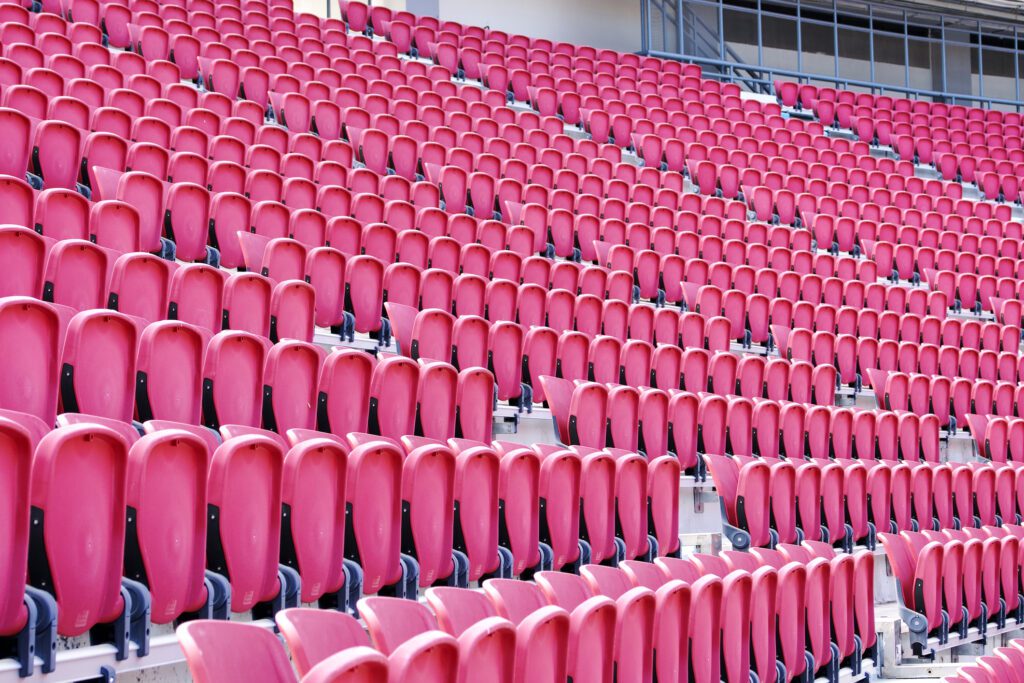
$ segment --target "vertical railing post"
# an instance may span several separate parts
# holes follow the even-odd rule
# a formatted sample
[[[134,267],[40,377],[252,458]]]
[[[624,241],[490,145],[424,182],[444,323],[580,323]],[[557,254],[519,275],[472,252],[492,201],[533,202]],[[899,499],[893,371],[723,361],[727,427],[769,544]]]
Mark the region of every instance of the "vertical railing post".
[[[904,62],[905,78],[904,87],[909,89],[910,87],[909,47],[909,33],[907,11],[903,10],[902,14],[903,18],[903,35],[904,57]]]
[[[640,0],[641,30],[641,52],[645,54],[649,53],[650,48],[649,43],[649,4],[650,0]]]
[[[839,77],[839,50],[838,27],[838,19],[837,4],[836,0],[833,0],[832,4],[833,20],[833,31],[834,75],[837,80]]]
[[[763,35],[762,12],[762,0],[757,0],[757,12],[756,16],[757,24],[757,40],[758,62],[758,66],[764,66],[763,49]]]
[[[868,5],[869,12],[868,19],[869,54],[869,66],[870,76],[869,80],[873,83],[877,82],[876,78],[875,59],[874,30],[873,3]]]
[[[676,0],[676,26],[677,48],[680,54],[688,54],[684,46],[684,24],[683,19],[684,13],[683,0]]]
[[[985,89],[984,84],[983,47],[983,37],[980,20],[977,21],[978,53],[979,83],[979,97],[984,98]]]
[[[803,66],[802,53],[802,9],[801,0],[797,0],[796,5],[796,25],[797,47],[797,72],[804,72]]]
[[[719,58],[721,61],[725,61],[725,48],[724,15],[723,4],[724,0],[718,0],[717,10],[719,43]]]

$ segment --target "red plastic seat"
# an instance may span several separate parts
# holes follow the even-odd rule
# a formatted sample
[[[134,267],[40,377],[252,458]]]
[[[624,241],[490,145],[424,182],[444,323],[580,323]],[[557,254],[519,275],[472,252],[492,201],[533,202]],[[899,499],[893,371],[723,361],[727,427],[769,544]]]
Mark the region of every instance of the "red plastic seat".
[[[232,585],[230,610],[235,613],[267,608],[271,613],[297,602],[298,586],[292,584],[278,567],[281,533],[281,487],[284,456],[280,445],[272,439],[255,433],[228,439],[213,453],[209,474],[208,503],[218,523],[208,531],[207,550],[207,564],[210,569],[227,577]]]
[[[131,318],[112,311],[94,310],[77,314],[68,324],[62,357],[63,368],[60,389],[60,404],[62,412],[90,414],[126,422],[131,420],[134,413],[136,354],[138,331]]]
[[[50,305],[24,297],[8,297],[0,300],[0,408],[30,414],[48,426],[55,422],[58,400],[58,390],[61,368],[59,363],[62,341],[62,322],[56,310]]]
[[[541,572],[536,575],[536,582],[550,603],[561,607],[570,613],[570,619],[567,674],[575,680],[606,682],[613,680],[616,622],[616,604],[609,598],[594,595],[582,577],[556,572]]]
[[[122,566],[125,543],[127,444],[115,431],[95,424],[77,424],[53,430],[39,442],[33,462],[32,507],[37,509],[43,533],[30,543],[29,584],[55,594],[58,608],[58,633],[67,636],[81,635],[97,625],[119,622],[144,653],[148,647],[148,593],[142,585],[122,582]],[[128,642],[117,642],[116,649],[121,660],[128,656]]]
[[[107,304],[109,308],[151,322],[166,318],[169,305],[169,289],[171,277],[171,269],[168,261],[152,254],[138,253],[130,253],[119,256],[112,266]]]
[[[223,424],[237,424],[255,427],[261,423],[264,367],[270,346],[265,339],[242,331],[224,331],[214,336],[207,347],[203,380],[203,425],[216,430]]]
[[[218,683],[240,676],[257,683],[291,683],[296,681],[296,676],[278,638],[271,630],[256,625],[224,621],[200,620],[183,624],[177,631],[192,677],[198,683]]]
[[[262,422],[264,428],[283,434],[292,429],[313,429],[316,421],[317,392],[322,359],[320,349],[310,343],[287,339],[271,347],[265,362],[261,392],[263,397]]]
[[[213,595],[215,583],[206,581],[206,488],[210,454],[204,440],[180,430],[164,430],[142,437],[132,446],[127,460],[127,505],[131,508],[128,549],[125,559],[125,572],[128,577],[144,583],[149,588],[152,598],[152,620],[159,624],[170,623],[186,612],[212,617],[216,610],[226,617],[226,605],[214,605],[221,600],[226,601],[227,584],[220,576],[221,594]],[[170,534],[181,541],[171,546],[163,542]]]

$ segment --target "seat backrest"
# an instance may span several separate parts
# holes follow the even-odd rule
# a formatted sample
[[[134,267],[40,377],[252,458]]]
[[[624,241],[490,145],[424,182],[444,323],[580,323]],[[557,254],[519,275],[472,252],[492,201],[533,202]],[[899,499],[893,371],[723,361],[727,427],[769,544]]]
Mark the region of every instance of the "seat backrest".
[[[435,614],[441,628],[452,635],[458,637],[469,628],[483,619],[498,616],[497,608],[484,592],[459,588],[433,587],[426,591],[427,602]]]
[[[347,460],[349,448],[344,444],[328,438],[314,438],[296,443],[285,456],[282,486],[282,523],[286,532],[281,561],[297,570],[302,580],[302,602],[312,602],[324,595],[340,590],[345,580],[343,564],[336,559],[345,556],[345,527],[339,520],[344,520],[346,513]]]
[[[360,600],[358,604],[359,613],[365,624],[375,647],[386,654],[392,654],[400,646],[414,637],[437,628],[437,623],[427,606],[417,602],[400,598],[378,597],[368,597]]]
[[[271,630],[260,626],[226,621],[200,620],[185,623],[177,629],[177,633],[191,674],[196,683],[219,683],[223,681],[241,679],[258,683],[288,683],[296,681],[296,676],[278,639]]]
[[[364,573],[363,594],[375,594],[381,587],[393,584],[401,578],[402,570],[400,559],[402,536],[402,452],[393,442],[372,439],[354,446],[349,455],[348,478],[346,500],[350,512],[345,522],[355,543],[346,544],[346,555],[360,564]]]
[[[168,261],[152,254],[130,253],[119,256],[113,265],[109,290],[108,307],[150,321],[162,320],[167,316],[171,275]]]
[[[3,492],[2,496],[8,511],[0,520],[0,537],[7,551],[0,567],[0,634],[13,635],[21,629],[29,616],[24,603],[25,576],[29,544],[30,502],[30,478],[34,448],[31,435],[25,427],[5,417],[0,417],[0,482]]]
[[[369,646],[370,640],[362,625],[352,615],[331,610],[304,608],[293,608],[278,612],[274,617],[278,627],[287,644],[300,675],[305,676],[313,668],[336,653],[349,648]]]
[[[54,423],[57,411],[59,362],[62,340],[61,323],[57,311],[48,304],[25,297],[0,298],[0,408],[25,412],[39,418],[48,426]]]
[[[58,602],[58,631],[61,635],[76,636],[86,632],[94,625],[111,621],[122,613],[121,578],[125,536],[127,443],[113,430],[97,425],[77,424],[53,430],[43,438],[36,449],[32,469],[32,504],[41,518],[42,531],[30,544],[29,584],[55,594]]]
[[[566,573],[550,571],[544,571],[537,574],[535,578],[537,584],[545,594],[550,604],[558,605],[570,612],[594,595],[594,591],[581,576]]]
[[[239,424],[253,426],[261,425],[262,407],[262,392],[265,360],[268,354],[268,342],[263,338],[247,332],[235,330],[226,330],[212,337],[207,349],[203,379],[203,425],[215,430],[222,424]]]
[[[278,568],[281,522],[281,491],[283,460],[282,446],[270,438],[253,434],[228,439],[213,453],[208,486],[208,503],[215,511],[217,522],[208,531],[208,567],[226,576],[232,584],[231,608],[233,612],[249,611],[255,604],[273,598],[279,590]]]
[[[373,355],[354,349],[336,349],[325,359],[321,373],[317,403],[317,429],[343,437],[352,432],[367,432],[371,381],[376,361]]]
[[[153,623],[169,623],[185,612],[198,610],[206,600],[205,578],[206,492],[210,453],[205,442],[197,436],[178,430],[166,430],[143,436],[132,446],[128,456],[127,483],[127,504],[132,511],[133,523],[129,533],[134,534],[125,557],[125,575],[145,583],[151,592]],[[173,545],[164,542],[170,537],[177,539]]]
[[[494,605],[498,614],[517,624],[521,622],[536,611],[550,604],[544,593],[537,584],[510,579],[490,579],[484,582],[484,592]]]
[[[136,352],[138,331],[134,321],[125,315],[110,310],[90,310],[77,314],[69,323],[64,344],[60,390],[62,412],[85,413],[127,422],[131,420],[134,413],[135,394]]]
[[[263,427],[282,434],[293,428],[312,429],[316,423],[317,390],[321,365],[321,353],[320,348],[302,341],[286,340],[272,346],[266,360],[263,378]]]
[[[369,426],[370,431],[396,440],[414,431],[416,390],[420,371],[418,365],[410,359],[398,356],[384,359],[377,363],[372,376],[370,385]]]
[[[182,321],[202,327],[213,333],[221,331],[223,311],[222,304],[224,286],[227,276],[224,271],[204,264],[186,264],[176,269],[171,278],[169,294],[169,319]]]
[[[203,334],[200,329],[186,323],[171,321],[160,321],[145,327],[140,338],[136,370],[137,385],[136,390],[137,415],[141,422],[156,419],[177,421],[188,424],[199,424],[201,415],[201,401],[204,357],[206,344]]]

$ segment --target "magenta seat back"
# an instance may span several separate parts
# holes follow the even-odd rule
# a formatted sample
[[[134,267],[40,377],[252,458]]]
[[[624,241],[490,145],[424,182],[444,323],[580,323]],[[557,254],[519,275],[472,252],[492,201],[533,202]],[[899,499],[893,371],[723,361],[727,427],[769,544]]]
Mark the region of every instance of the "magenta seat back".
[[[36,450],[32,472],[32,505],[43,514],[41,544],[31,546],[34,570],[29,574],[29,583],[56,594],[58,605],[58,633],[76,637],[98,623],[109,622],[122,613],[121,580],[125,533],[127,444],[116,432],[101,426],[79,424],[55,430],[43,438]]]
[[[225,284],[223,298],[224,316],[223,325],[224,329],[240,330],[268,338],[270,331],[270,303],[272,292],[272,284],[269,279],[253,273],[238,273],[229,277]]]
[[[176,421],[188,424],[200,424],[203,363],[206,343],[199,329],[187,324],[173,321],[162,321],[149,325],[144,329],[139,342],[137,365],[137,415],[141,421],[156,419]]]
[[[416,391],[416,432],[425,437],[444,440],[455,436],[456,406],[456,397],[458,386],[458,374],[453,366],[445,362],[429,362],[422,365],[419,372],[419,379]]]
[[[393,654],[399,646],[416,636],[437,629],[437,623],[427,606],[415,601],[400,598],[378,597],[368,597],[360,600],[358,604],[359,613],[365,623],[371,639],[375,647],[386,654]]]
[[[302,608],[294,608],[281,611],[275,617],[279,629],[287,644],[300,675],[306,676],[311,669],[338,652],[349,648],[368,647],[370,640],[363,627],[355,618],[348,614],[329,610]]]
[[[500,464],[498,455],[492,448],[482,446],[463,447],[457,452],[454,495],[458,509],[458,517],[454,541],[456,549],[465,551],[470,562],[469,573],[471,581],[478,580],[480,576],[495,569],[498,561],[499,495]]]
[[[103,310],[93,310],[78,314],[69,323],[63,353],[63,379],[61,385],[61,412],[87,413],[122,421],[131,421],[134,411],[137,329],[133,321],[120,313]]]
[[[128,577],[140,581],[144,577],[152,598],[152,620],[159,624],[169,623],[185,612],[200,609],[207,599],[204,577],[206,554],[206,490],[210,453],[206,444],[197,436],[177,430],[166,430],[143,437],[133,445],[128,455],[127,504],[133,511],[136,544],[126,556],[125,571]],[[171,546],[164,541],[173,537],[179,541]]]
[[[216,509],[218,527],[210,530],[208,567],[228,577],[232,585],[231,608],[233,612],[249,611],[255,604],[273,598],[279,590],[278,572],[281,520],[281,492],[283,455],[281,446],[272,439],[258,435],[246,435],[227,440],[213,453],[208,486],[208,503]]]
[[[71,307],[77,310],[83,310],[106,307],[106,294],[109,263],[110,259],[106,251],[90,242],[82,240],[66,240],[56,244],[51,248],[47,261],[43,295],[44,300]]]
[[[255,683],[293,683],[296,678],[281,643],[271,630],[255,625],[223,621],[202,620],[185,623],[178,630],[178,635],[192,676],[196,683],[218,683],[240,677]]]
[[[429,586],[450,574],[452,569],[451,555],[454,513],[455,456],[448,446],[428,444],[414,449],[405,456],[402,475],[403,527],[409,529],[411,546],[403,547],[403,551],[416,557],[420,565],[420,585]]]
[[[344,526],[337,521],[345,517],[348,447],[332,440],[319,438],[303,441],[292,447],[285,456],[282,489],[282,502],[287,513],[281,523],[290,525],[291,547],[284,548],[283,559],[289,563],[293,562],[302,579],[302,602],[311,602],[320,598],[323,594],[340,590],[345,578],[342,564],[336,559],[344,556],[345,545]]]
[[[205,363],[203,386],[203,424],[215,430],[222,424],[237,424],[256,426],[261,423],[262,407],[262,392],[265,360],[268,354],[268,343],[260,337],[246,332],[226,330],[214,336],[208,346]]]
[[[40,419],[48,426],[54,423],[57,410],[59,368],[58,364],[61,348],[61,323],[57,313],[51,306],[33,299],[13,297],[0,300],[0,388],[0,408],[29,413]]]
[[[420,371],[418,365],[412,360],[402,357],[383,358],[376,366],[371,379],[369,405],[369,428],[371,432],[394,439],[414,433],[416,410],[416,388],[418,384]]]
[[[213,333],[220,332],[223,313],[222,303],[224,286],[227,276],[223,271],[203,264],[188,264],[178,268],[172,275],[169,291],[169,319],[180,320],[206,329]]]
[[[171,269],[168,261],[152,254],[136,254],[124,254],[118,258],[111,273],[110,297],[107,303],[110,307],[121,312],[140,317],[147,322],[161,321],[167,317],[168,303],[168,294],[171,283]]]
[[[277,284],[272,291],[269,310],[270,320],[270,337],[275,343],[283,339],[294,339],[306,342],[312,342],[314,329],[316,292],[312,286],[303,280],[287,280]]]
[[[46,252],[46,244],[40,236],[28,228],[15,226],[0,227],[0,296],[29,296],[40,299],[42,293]]]
[[[28,617],[28,611],[24,603],[25,572],[29,545],[30,477],[34,449],[31,436],[26,428],[7,418],[0,418],[0,480],[3,484],[3,497],[5,510],[0,527],[0,540],[8,550],[4,562],[0,564],[0,634],[7,636],[17,633],[24,625]]]
[[[306,342],[286,340],[271,347],[266,362],[263,378],[263,427],[284,434],[290,429],[311,429],[315,427],[317,391],[321,362],[320,348]]]
[[[349,455],[348,478],[346,499],[351,513],[346,520],[355,541],[355,547],[346,546],[346,555],[359,563],[364,572],[364,594],[374,594],[383,586],[392,585],[401,578],[402,572],[400,561],[402,534],[402,454],[398,447],[390,443],[372,440],[353,448]]]
[[[336,349],[325,360],[321,374],[317,404],[317,421],[318,429],[343,437],[351,432],[367,432],[371,378],[377,361],[368,353],[352,349]]]

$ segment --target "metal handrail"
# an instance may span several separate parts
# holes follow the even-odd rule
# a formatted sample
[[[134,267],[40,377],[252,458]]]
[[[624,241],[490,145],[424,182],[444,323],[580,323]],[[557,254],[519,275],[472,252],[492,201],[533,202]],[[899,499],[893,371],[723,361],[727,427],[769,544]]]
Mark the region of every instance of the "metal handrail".
[[[802,83],[814,81],[829,83],[843,89],[856,88],[867,90],[873,94],[896,93],[920,99],[925,98],[955,104],[964,104],[991,108],[995,106],[1010,107],[1017,111],[1024,111],[1024,102],[971,95],[905,87],[832,76],[729,61],[698,56],[654,50],[647,50],[645,54],[654,57],[716,67],[720,73],[709,72],[704,76],[728,82],[744,83],[746,81],[754,81],[769,88],[768,92],[773,92],[773,81],[780,77]],[[737,73],[740,69],[747,71],[750,75],[744,76]],[[755,78],[756,71],[768,77]]]

